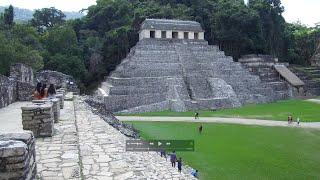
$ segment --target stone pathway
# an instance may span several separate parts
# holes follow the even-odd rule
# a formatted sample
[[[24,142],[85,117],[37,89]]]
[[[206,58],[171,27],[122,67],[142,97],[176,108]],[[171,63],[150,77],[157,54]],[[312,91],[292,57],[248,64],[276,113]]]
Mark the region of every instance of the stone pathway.
[[[308,101],[320,104],[320,99],[308,99],[310,100],[306,100]]]
[[[134,180],[139,179],[194,179],[192,178],[188,169],[183,168],[183,173],[179,174],[177,170],[171,167],[170,163],[163,158],[158,154],[154,152],[125,152],[125,140],[130,139],[123,135],[118,131],[106,123],[98,116],[89,111],[87,106],[80,99],[76,99],[75,103],[76,121],[78,129],[80,150],[80,157],[83,168],[83,175],[84,179],[101,179],[105,180],[112,179],[130,179]]]
[[[43,180],[65,180],[88,179],[96,180],[101,179],[105,180],[112,179],[117,180],[130,179],[134,180],[139,179],[168,179],[172,180],[177,179],[194,179],[190,174],[190,168],[187,166],[183,166],[183,170],[181,174],[175,169],[171,167],[170,163],[155,152],[125,152],[125,140],[129,139],[104,121],[97,115],[93,114],[87,104],[82,101],[80,97],[76,97],[74,101],[65,101],[65,105],[61,112],[60,121],[54,124],[55,131],[53,137],[40,138],[36,138],[36,148],[37,178]],[[0,109],[0,132],[13,132],[22,131],[21,108],[27,102],[16,102],[7,107]]]
[[[54,124],[55,132],[53,137],[41,138],[36,138],[36,158],[39,178],[45,180],[81,179],[79,159],[78,142],[77,130],[76,130],[74,110],[72,101],[65,101],[65,106],[60,112],[61,114],[59,122]]]
[[[320,129],[320,122],[305,122],[301,122],[299,126],[296,123],[288,124],[287,121],[261,120],[255,119],[231,118],[208,117],[200,117],[200,119],[196,120],[195,121],[193,117],[162,117],[152,116],[148,117],[136,116],[117,116],[117,118],[121,121],[148,121],[169,122],[193,122],[218,123],[239,124],[249,125],[268,126],[292,127],[313,128]],[[320,117],[319,116],[319,121],[320,121]]]
[[[22,113],[21,107],[27,104],[29,102],[17,102],[12,104],[11,104],[8,106],[0,109],[0,132],[16,132],[21,131],[23,130],[22,125],[22,117],[21,113]]]

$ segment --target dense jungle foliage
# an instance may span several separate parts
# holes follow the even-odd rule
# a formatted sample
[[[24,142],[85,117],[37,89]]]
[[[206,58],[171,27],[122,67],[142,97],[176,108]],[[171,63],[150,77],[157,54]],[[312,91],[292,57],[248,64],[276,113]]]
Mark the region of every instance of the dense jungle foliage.
[[[62,11],[54,8],[47,8],[36,10],[31,21],[23,23],[15,23],[13,7],[8,7],[0,17],[0,74],[8,75],[10,64],[20,62],[32,66],[35,71],[43,69],[57,70],[75,77],[80,83],[82,92],[88,92],[98,86],[99,82],[116,67],[138,40],[138,32],[142,21],[146,18],[160,18],[188,20],[194,20],[200,22],[205,30],[205,39],[211,44],[217,45],[229,55],[233,56],[236,60],[244,54],[269,54],[278,57],[280,61],[303,65],[310,65],[309,60],[314,53],[319,42],[320,34],[320,27],[308,27],[299,23],[286,23],[282,15],[284,11],[280,0],[249,0],[248,5],[241,0],[116,0],[97,0],[97,4],[89,7],[84,11],[88,14],[80,19],[66,20]]]

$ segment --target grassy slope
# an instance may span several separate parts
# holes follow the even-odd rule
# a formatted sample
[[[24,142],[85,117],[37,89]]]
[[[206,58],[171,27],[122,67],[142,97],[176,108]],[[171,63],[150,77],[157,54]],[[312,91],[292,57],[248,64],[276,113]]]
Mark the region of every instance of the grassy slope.
[[[316,179],[320,177],[320,168],[319,164],[320,160],[320,131],[315,130],[273,127],[262,127],[235,125],[215,124],[204,124],[204,132],[201,136],[197,132],[198,124],[194,123],[133,122],[135,128],[141,130],[141,135],[147,139],[195,139],[196,148],[196,152],[179,152],[177,156],[181,156],[186,163],[199,170],[202,179],[286,179],[290,180],[299,179]]]
[[[254,105],[248,105],[243,107],[232,109],[227,109],[215,111],[199,111],[201,117],[232,117],[255,118],[260,119],[281,120],[286,121],[289,114],[292,114],[294,118],[300,117],[302,121],[312,122],[316,122],[320,121],[320,104],[315,103],[302,100],[287,100],[285,101],[280,101],[275,103]],[[137,114],[135,115],[144,116],[193,116],[195,112],[178,112],[164,111],[162,112],[151,112],[147,113]]]

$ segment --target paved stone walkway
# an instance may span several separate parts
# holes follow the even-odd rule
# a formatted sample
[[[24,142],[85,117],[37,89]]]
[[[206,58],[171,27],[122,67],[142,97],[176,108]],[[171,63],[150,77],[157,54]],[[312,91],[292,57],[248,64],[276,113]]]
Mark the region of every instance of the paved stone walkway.
[[[181,174],[175,169],[171,167],[170,163],[155,152],[125,152],[125,140],[129,139],[111,126],[98,116],[92,113],[89,107],[82,101],[80,97],[76,97],[74,101],[65,101],[65,106],[61,111],[60,121],[54,124],[55,131],[53,137],[39,138],[36,139],[36,144],[37,178],[43,180],[74,180],[79,179],[106,180],[111,179],[118,180],[129,179],[133,180],[140,179],[168,179],[172,180],[177,179],[194,179],[190,174],[190,167],[184,166]],[[21,106],[25,106],[26,102],[16,102],[7,107],[0,109],[0,132],[11,132],[22,131]]]
[[[227,118],[209,117],[200,117],[200,119],[196,120],[195,121],[193,117],[162,117],[152,116],[148,117],[134,116],[117,116],[118,119],[122,121],[149,121],[170,122],[193,122],[218,123],[239,124],[249,125],[268,126],[292,127],[313,128],[320,129],[320,122],[301,122],[300,125],[295,124],[297,123],[288,124],[287,121],[261,120],[255,119],[231,118]],[[320,116],[319,119],[320,121]]]
[[[36,139],[36,155],[38,171],[38,178],[45,180],[80,179],[81,177],[80,170],[78,144],[78,139],[76,127],[75,120],[74,110],[72,101],[65,101],[65,106],[60,112],[61,114],[59,123],[54,123],[55,132],[53,137],[41,138]]]
[[[188,171],[184,168],[182,174],[179,174],[177,170],[171,167],[170,163],[163,158],[158,154],[154,152],[125,152],[125,140],[130,139],[123,135],[118,131],[104,122],[100,117],[87,110],[89,108],[80,100],[76,98],[75,103],[76,120],[78,128],[80,151],[80,157],[83,167],[83,175],[84,179],[99,179],[103,180],[114,179],[130,179],[134,180],[139,179],[193,179]]]

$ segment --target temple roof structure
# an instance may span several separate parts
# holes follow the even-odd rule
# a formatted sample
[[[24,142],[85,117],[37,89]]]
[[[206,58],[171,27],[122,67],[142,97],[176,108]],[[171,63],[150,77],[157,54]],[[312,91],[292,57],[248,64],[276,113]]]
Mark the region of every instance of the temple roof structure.
[[[204,32],[204,30],[202,28],[200,23],[193,21],[172,20],[166,19],[146,19],[141,25],[141,30],[146,29],[165,30],[165,31],[169,30],[186,31],[200,32]]]

